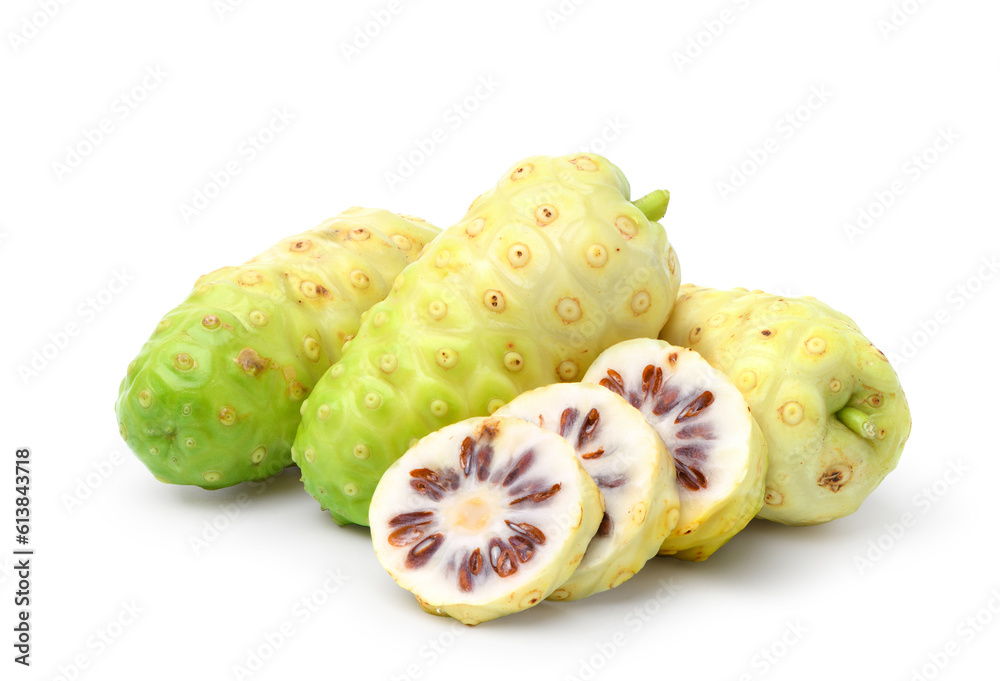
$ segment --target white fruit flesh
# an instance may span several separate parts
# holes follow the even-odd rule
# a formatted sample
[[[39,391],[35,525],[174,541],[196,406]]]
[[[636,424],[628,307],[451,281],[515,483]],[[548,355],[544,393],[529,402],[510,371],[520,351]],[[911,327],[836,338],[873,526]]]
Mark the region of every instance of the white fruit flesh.
[[[595,483],[581,467],[571,446],[561,437],[520,419],[474,418],[448,426],[421,439],[386,471],[375,490],[369,514],[373,542],[378,559],[396,582],[414,594],[422,608],[435,614],[448,615],[472,625],[528,608],[544,599],[575,570],[603,517],[603,501]]]
[[[605,513],[596,536],[592,539],[578,568],[549,598],[556,600],[575,600],[618,586],[636,573],[658,550],[677,523],[680,511],[679,493],[673,463],[661,439],[640,413],[618,395],[593,384],[567,383],[547,386],[524,393],[493,414],[498,417],[515,417],[533,422],[565,438],[574,448],[583,467],[595,481],[605,501]]]
[[[703,560],[743,528],[763,505],[766,450],[760,430],[738,390],[727,377],[711,367],[696,352],[653,339],[637,339],[617,344],[600,355],[585,375],[584,382],[597,383],[621,395],[644,416],[660,436],[674,460],[680,492],[680,516],[677,525],[661,546],[660,553],[688,560]]]

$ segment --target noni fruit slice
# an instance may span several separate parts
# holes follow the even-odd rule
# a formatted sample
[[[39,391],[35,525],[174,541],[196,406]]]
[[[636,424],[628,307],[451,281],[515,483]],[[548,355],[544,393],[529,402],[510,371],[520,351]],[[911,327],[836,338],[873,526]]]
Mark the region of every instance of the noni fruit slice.
[[[911,427],[910,412],[898,377],[884,355],[864,336],[853,320],[811,297],[792,298],[743,289],[724,291],[687,285],[681,291],[674,313],[660,337],[695,349],[737,384],[767,439],[770,460],[762,518],[793,525],[810,525],[828,521],[853,513],[897,464]]]
[[[493,189],[475,200],[463,220],[446,230],[396,279],[392,292],[367,313],[355,338],[345,347],[342,359],[323,377],[307,401],[292,453],[301,470],[305,487],[339,523],[367,524],[370,497],[383,471],[417,439],[448,424],[473,416],[485,416],[528,389],[556,382],[578,380],[599,351],[629,337],[655,337],[670,311],[680,271],[664,230],[656,221],[665,211],[668,195],[660,190],[632,204],[624,175],[609,161],[592,153],[557,157],[531,157],[511,168]]]
[[[573,447],[584,468],[596,482],[605,502],[605,512],[600,526],[578,568],[549,598],[555,600],[576,600],[617,586],[629,579],[655,555],[678,521],[680,510],[679,492],[673,462],[661,439],[640,413],[620,396],[597,385],[585,383],[565,383],[546,386],[522,394],[494,413],[496,417],[515,417],[530,421],[565,438]]]
[[[374,492],[369,515],[374,548],[380,562],[397,583],[413,593],[424,610],[473,625],[537,605],[570,576],[581,560],[603,517],[603,501],[596,485],[580,465],[570,444],[561,437],[523,420],[479,417],[452,424],[423,438],[388,469]]]
[[[680,494],[680,517],[674,529],[661,545],[659,553],[693,561],[704,560],[740,531],[759,511],[763,503],[767,455],[763,436],[738,390],[726,376],[713,368],[695,352],[654,339],[636,339],[621,343],[603,352],[594,362],[584,377],[584,382],[596,383],[622,396],[645,417],[662,439],[673,458]]]
[[[115,406],[122,438],[160,481],[214,489],[271,476],[291,464],[290,448],[300,417],[301,402],[332,363],[339,359],[342,342],[357,331],[362,312],[385,297],[394,278],[438,231],[417,218],[402,217],[383,210],[353,208],[309,231],[285,239],[241,266],[221,268],[198,279],[188,298],[162,318],[136,358],[129,365]]]

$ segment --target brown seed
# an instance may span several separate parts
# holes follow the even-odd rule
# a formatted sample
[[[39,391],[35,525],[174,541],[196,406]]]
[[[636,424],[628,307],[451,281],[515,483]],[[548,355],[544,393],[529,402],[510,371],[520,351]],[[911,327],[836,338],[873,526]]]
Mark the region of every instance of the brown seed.
[[[707,480],[705,476],[699,469],[690,467],[684,462],[675,458],[675,463],[677,478],[679,483],[689,490],[694,491],[701,489],[707,488]]]
[[[492,445],[487,444],[477,450],[476,455],[476,467],[477,471],[476,476],[478,481],[483,482],[489,477],[489,468],[492,461],[493,449]]]
[[[438,477],[434,472],[428,469],[416,469],[411,471],[410,474],[413,478],[410,482],[410,486],[418,493],[437,501],[441,499],[444,491],[440,485]]]
[[[675,420],[675,424],[698,415],[702,411],[714,402],[714,394],[709,391],[705,391],[693,400],[686,406],[685,411],[680,414]]]
[[[502,578],[510,576],[517,572],[517,564],[516,559],[512,550],[502,539],[495,537],[489,541],[489,554],[490,564],[496,574]]]
[[[560,414],[560,425],[559,436],[566,438],[576,421],[580,413],[574,408],[568,407]]]
[[[609,489],[616,488],[626,483],[627,479],[624,477],[616,477],[618,478],[596,476],[594,479],[598,487]]]
[[[691,439],[699,439],[708,440],[713,439],[713,433],[710,425],[704,422],[687,425],[675,433],[675,438],[680,440]]]
[[[531,493],[521,497],[513,501],[508,504],[512,506],[523,502],[540,503],[550,498],[560,491],[561,487],[561,483],[556,483],[547,490]]]
[[[534,457],[534,450],[529,450],[517,459],[504,479],[502,483],[502,487],[508,487],[518,480],[532,465]]]
[[[653,414],[658,416],[666,413],[673,409],[679,400],[679,390],[672,388],[665,388],[658,393],[652,411]]]
[[[508,520],[504,520],[506,525],[515,532],[529,539],[538,544],[544,544],[546,539],[545,535],[542,530],[529,523],[515,523]]]
[[[581,459],[588,460],[595,459],[601,457],[605,452],[604,448],[602,447],[592,452],[586,453],[581,455]]]
[[[508,538],[509,543],[517,557],[518,561],[523,564],[530,560],[534,553],[534,544],[529,540],[519,535],[514,535]]]
[[[465,475],[467,477],[471,474],[472,466],[472,455],[474,450],[475,444],[474,440],[470,437],[466,437],[461,444],[459,459],[459,464]]]
[[[607,537],[611,535],[613,527],[613,522],[610,516],[605,512],[599,527],[595,536],[602,537]]]
[[[577,448],[580,449],[594,438],[599,425],[600,415],[596,409],[592,408],[585,417],[578,436]]]
[[[470,592],[474,586],[472,575],[467,565],[463,564],[460,568],[458,574],[458,582],[460,590],[464,592]]]
[[[678,457],[682,458],[688,461],[696,460],[700,461],[705,459],[705,454],[700,445],[683,445],[672,449],[672,453],[676,459]]]
[[[410,569],[421,567],[426,564],[443,543],[444,537],[442,533],[436,533],[427,537],[415,546],[409,551],[405,560],[405,566]]]
[[[607,372],[608,377],[600,380],[599,384],[607,389],[611,390],[621,396],[624,396],[624,382],[620,374],[612,369],[608,369]]]
[[[388,543],[395,547],[401,547],[409,545],[417,541],[423,537],[425,532],[422,526],[430,524],[429,522],[418,525],[409,525],[398,529],[391,533],[388,538]]]
[[[483,563],[483,558],[480,549],[477,547],[470,555],[467,562],[470,572],[474,575],[478,575],[482,569]]]
[[[663,379],[663,372],[661,368],[651,365],[647,365],[642,372],[642,391],[647,397],[660,391]]]
[[[395,527],[417,523],[429,522],[431,517],[433,516],[433,511],[420,511],[401,514],[396,516],[389,521],[390,527]]]

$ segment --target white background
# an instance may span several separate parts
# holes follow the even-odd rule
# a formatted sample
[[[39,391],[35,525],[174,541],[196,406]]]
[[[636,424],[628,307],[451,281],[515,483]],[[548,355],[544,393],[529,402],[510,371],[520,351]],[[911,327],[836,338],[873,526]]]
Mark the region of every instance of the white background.
[[[236,667],[256,669],[248,678],[566,678],[971,679],[994,675],[1000,613],[996,510],[1000,452],[996,439],[998,256],[1000,5],[985,0],[807,3],[790,0],[679,2],[370,2],[68,2],[8,0],[0,14],[0,94],[0,266],[5,370],[2,412],[0,634],[3,679],[239,678]],[[852,316],[896,364],[912,408],[914,428],[900,464],[857,514],[821,527],[789,528],[757,521],[704,564],[658,559],[620,589],[573,604],[548,604],[473,629],[427,615],[380,569],[363,528],[337,528],[288,471],[268,485],[213,492],[162,485],[127,451],[118,436],[112,407],[126,366],[164,313],[183,299],[199,274],[235,263],[352,205],[382,206],[447,226],[524,155],[568,153],[585,147],[603,153],[625,170],[636,197],[661,186],[673,193],[665,224],[688,282],[817,297]],[[32,449],[32,668],[13,664],[13,449]],[[294,117],[252,160],[239,147],[271,120],[276,109]],[[242,170],[218,192],[206,188],[230,160]],[[181,215],[200,189],[214,194],[199,215]],[[386,180],[412,154],[415,167],[400,184]],[[107,131],[88,151],[86,141],[105,118]],[[861,210],[878,216],[850,234]]]

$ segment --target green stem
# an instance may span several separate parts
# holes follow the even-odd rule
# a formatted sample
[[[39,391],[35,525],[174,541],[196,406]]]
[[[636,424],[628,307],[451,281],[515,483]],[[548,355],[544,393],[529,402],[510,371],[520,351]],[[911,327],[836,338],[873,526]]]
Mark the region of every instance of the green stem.
[[[662,190],[657,190],[634,201],[634,205],[651,221],[655,221],[659,220],[665,215],[670,196],[668,191]]]
[[[874,422],[870,420],[868,415],[858,409],[851,407],[844,407],[834,415],[848,428],[860,436],[866,439],[874,439],[878,433]]]

